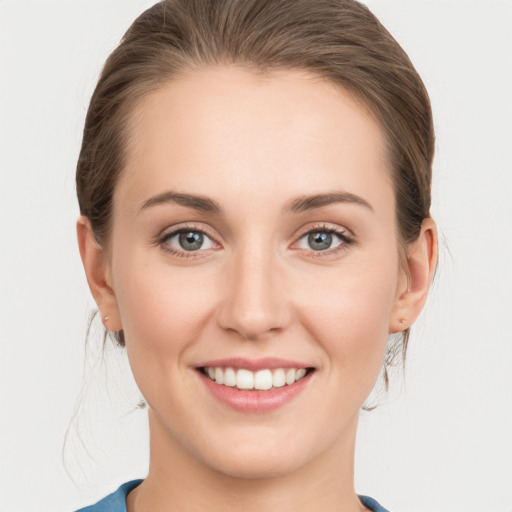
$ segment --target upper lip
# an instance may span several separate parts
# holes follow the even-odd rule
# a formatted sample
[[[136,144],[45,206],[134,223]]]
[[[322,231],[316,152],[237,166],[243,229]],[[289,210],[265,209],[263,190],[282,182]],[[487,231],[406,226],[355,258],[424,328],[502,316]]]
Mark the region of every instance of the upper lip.
[[[310,368],[311,366],[296,361],[273,357],[269,357],[257,359],[249,359],[241,357],[234,357],[232,358],[228,358],[206,361],[198,365],[197,368],[210,367],[231,367],[239,369],[246,369],[252,371],[256,371],[264,369],[293,368]]]

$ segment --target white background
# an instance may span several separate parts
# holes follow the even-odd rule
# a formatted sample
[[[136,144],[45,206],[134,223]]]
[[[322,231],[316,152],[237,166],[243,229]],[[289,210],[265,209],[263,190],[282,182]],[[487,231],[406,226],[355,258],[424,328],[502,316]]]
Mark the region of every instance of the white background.
[[[84,357],[86,323],[93,304],[87,290],[75,241],[74,223],[78,213],[74,189],[74,172],[88,101],[103,62],[133,18],[154,2],[141,0],[34,1],[2,0],[0,6],[1,187],[0,191],[0,512],[65,512],[96,501],[127,480],[145,476],[147,468],[147,432],[145,411],[130,412],[139,398],[119,351],[110,349],[100,365],[100,332],[93,326],[88,357]],[[425,312],[413,332],[405,377],[398,375],[377,411],[362,414],[356,472],[356,491],[373,496],[393,512],[512,512],[512,169],[510,153],[512,142],[512,1],[374,0],[367,2],[408,53],[424,79],[432,99],[437,135],[433,212],[442,233],[441,265]],[[84,374],[91,378],[77,416],[71,421]],[[64,455],[67,473],[61,459],[63,439],[70,421],[72,426]]]

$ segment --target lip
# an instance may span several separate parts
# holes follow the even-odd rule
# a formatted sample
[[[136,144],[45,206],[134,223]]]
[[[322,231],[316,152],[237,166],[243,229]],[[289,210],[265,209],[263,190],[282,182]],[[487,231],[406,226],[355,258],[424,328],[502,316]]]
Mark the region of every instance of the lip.
[[[235,387],[231,387],[219,384],[212,380],[198,369],[197,374],[202,381],[208,391],[212,394],[215,399],[237,411],[247,413],[263,413],[271,411],[286,405],[297,397],[306,387],[310,382],[315,371],[308,372],[303,378],[290,385],[264,391],[254,390],[240,390]],[[213,366],[223,366],[217,360]],[[259,365],[255,370],[263,368]],[[283,366],[276,366],[276,368],[283,368]],[[249,369],[246,365],[241,367]],[[263,367],[269,369],[269,365]],[[305,366],[299,366],[299,368],[305,368]],[[232,366],[227,364],[225,366]]]
[[[238,369],[246,369],[252,371],[256,371],[264,369],[293,368],[311,368],[311,365],[307,365],[296,361],[281,359],[282,358],[269,357],[257,359],[250,359],[239,357],[232,358],[229,358],[213,360],[204,362],[196,366],[197,369],[205,367],[232,367]]]

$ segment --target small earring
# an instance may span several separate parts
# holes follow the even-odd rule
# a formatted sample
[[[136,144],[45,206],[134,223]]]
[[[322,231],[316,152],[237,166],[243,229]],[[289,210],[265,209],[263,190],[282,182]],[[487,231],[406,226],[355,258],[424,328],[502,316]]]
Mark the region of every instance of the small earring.
[[[106,315],[103,319],[105,323],[106,322],[109,321],[109,317],[107,316]]]

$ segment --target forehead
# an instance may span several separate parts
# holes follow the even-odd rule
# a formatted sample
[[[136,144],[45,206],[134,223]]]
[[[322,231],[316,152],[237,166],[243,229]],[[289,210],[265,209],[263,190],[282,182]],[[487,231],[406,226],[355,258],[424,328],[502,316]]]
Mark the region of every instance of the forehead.
[[[351,94],[316,75],[298,70],[287,70],[259,73],[234,67],[211,67],[184,73],[142,99],[134,109],[128,127],[127,163],[115,193],[134,200],[169,189],[215,196],[220,200],[252,191],[251,198],[266,202],[285,200],[287,196],[342,188],[359,195],[369,195],[371,200],[393,200],[390,175],[388,171],[383,132],[371,115]],[[368,184],[379,185],[368,191]]]

